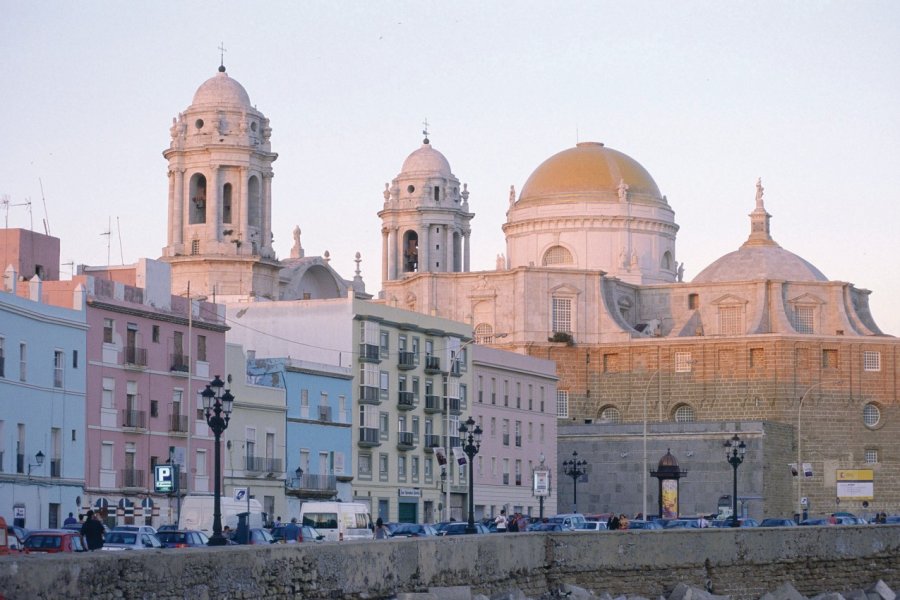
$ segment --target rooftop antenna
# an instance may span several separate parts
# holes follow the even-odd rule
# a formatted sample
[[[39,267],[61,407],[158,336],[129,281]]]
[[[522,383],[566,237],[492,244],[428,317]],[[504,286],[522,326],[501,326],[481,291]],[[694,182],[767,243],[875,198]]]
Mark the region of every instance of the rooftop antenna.
[[[21,203],[12,203],[8,195],[4,194],[0,199],[0,204],[5,210],[5,228],[9,229],[8,228],[8,222],[9,208],[13,206],[26,206],[30,216],[31,214],[31,203],[30,199],[26,199],[26,201]],[[31,219],[32,225],[32,231],[33,229],[33,218]]]
[[[111,229],[111,217],[109,217],[108,223],[108,227],[106,231],[99,235],[107,237],[107,267],[111,266],[110,265],[110,251]]]
[[[220,63],[219,72],[225,73],[226,69],[224,65],[224,52],[227,50],[224,46],[224,42],[220,42],[218,49],[220,50]]]
[[[119,241],[120,249],[120,264],[124,266],[124,257],[122,241],[121,234],[121,230],[119,218],[117,215],[117,229]]]
[[[49,223],[49,219],[47,211],[46,202],[41,178],[39,178],[39,182],[42,196],[42,201],[45,215],[43,221],[45,235],[50,235]]]
[[[429,136],[428,128],[429,123],[428,125],[427,117],[423,122],[423,124],[424,128],[422,132],[425,137],[423,141],[424,144],[429,144],[428,134]]]

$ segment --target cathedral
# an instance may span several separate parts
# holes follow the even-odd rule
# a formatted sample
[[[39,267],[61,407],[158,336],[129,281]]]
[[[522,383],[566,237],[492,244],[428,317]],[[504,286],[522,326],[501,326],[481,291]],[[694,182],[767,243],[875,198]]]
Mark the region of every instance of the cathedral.
[[[383,189],[381,289],[377,302],[471,325],[477,342],[557,362],[560,461],[573,449],[591,465],[581,484],[589,504],[603,510],[654,510],[657,494],[648,490],[649,464],[665,454],[667,467],[676,458],[693,473],[682,482],[680,513],[714,512],[715,497],[730,491],[730,469],[720,455],[723,440],[740,433],[750,451],[741,475],[742,510],[751,515],[788,514],[811,508],[818,513],[843,503],[855,510],[894,510],[900,502],[898,379],[900,342],[880,331],[869,309],[869,292],[848,282],[829,280],[819,268],[776,243],[761,180],[748,193],[749,233],[735,251],[714,259],[690,282],[677,256],[675,210],[648,171],[633,157],[597,142],[583,142],[551,156],[535,169],[517,194],[512,186],[503,232],[507,245],[494,270],[471,272],[472,224],[477,199],[453,172],[447,158],[427,139],[404,160],[399,173]],[[163,153],[169,165],[169,230],[162,258],[172,266],[173,294],[188,288],[226,301],[319,299],[366,295],[359,268],[352,280],[344,280],[328,265],[328,257],[305,257],[297,228],[290,259],[278,260],[273,252],[271,220],[273,163],[270,120],[251,105],[247,91],[222,68],[198,88],[189,107],[172,120],[170,147]],[[566,501],[563,464],[557,467],[561,507]],[[845,477],[862,477],[862,486],[840,486]]]

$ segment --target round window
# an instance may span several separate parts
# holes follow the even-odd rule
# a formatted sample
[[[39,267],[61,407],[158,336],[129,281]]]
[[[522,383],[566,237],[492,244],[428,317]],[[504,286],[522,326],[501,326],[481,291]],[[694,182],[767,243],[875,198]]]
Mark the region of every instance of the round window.
[[[198,129],[202,129],[204,125],[204,121],[201,119],[197,119],[195,123],[195,127]]]
[[[620,413],[618,409],[614,407],[608,407],[602,410],[600,417],[601,422],[606,423],[616,424],[620,423],[621,419]]]
[[[408,193],[412,194],[415,190],[415,186],[411,185],[410,184],[407,188]]]
[[[865,425],[869,427],[874,427],[878,425],[880,421],[880,409],[874,403],[869,403],[864,406],[863,411],[863,417]]]

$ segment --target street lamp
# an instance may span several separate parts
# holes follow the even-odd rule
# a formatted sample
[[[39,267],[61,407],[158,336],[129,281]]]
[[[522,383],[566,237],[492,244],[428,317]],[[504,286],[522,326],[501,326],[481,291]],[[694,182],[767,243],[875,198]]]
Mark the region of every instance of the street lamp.
[[[35,455],[36,465],[29,462],[27,475],[30,479],[33,467],[39,467],[43,464],[45,456],[42,451],[39,450]]]
[[[573,451],[571,459],[567,460],[562,463],[564,473],[573,478],[573,512],[577,512],[577,480],[586,473],[586,469],[588,464],[586,460],[578,459],[578,455],[577,451]]]
[[[208,383],[201,394],[207,422],[214,435],[214,478],[214,495],[213,534],[209,539],[208,546],[219,546],[227,544],[227,539],[222,535],[221,507],[221,435],[227,428],[233,406],[234,397],[229,390],[222,391],[225,384],[217,374],[212,382]]]
[[[802,479],[804,476],[804,471],[801,459],[801,413],[804,400],[812,390],[825,384],[827,381],[822,381],[813,384],[807,388],[801,397],[798,405],[797,426],[797,481],[798,493],[797,506],[798,524],[802,517],[803,512],[802,507]],[[841,385],[840,380],[835,385]]]
[[[468,459],[468,481],[469,485],[468,504],[468,520],[465,532],[468,534],[477,534],[474,522],[474,456],[479,452],[482,432],[482,429],[476,423],[471,415],[465,422],[460,424],[458,430],[462,434],[463,442],[462,448]]]
[[[746,452],[746,445],[736,433],[732,438],[728,440],[724,444],[726,459],[733,469],[733,502],[732,527],[738,527],[739,523],[737,515],[737,472],[738,468],[744,460]]]

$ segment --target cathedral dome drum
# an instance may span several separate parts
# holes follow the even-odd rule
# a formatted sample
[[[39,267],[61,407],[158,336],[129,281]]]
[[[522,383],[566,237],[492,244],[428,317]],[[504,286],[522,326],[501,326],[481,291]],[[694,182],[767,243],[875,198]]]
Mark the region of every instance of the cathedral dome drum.
[[[404,162],[401,169],[401,175],[416,175],[418,176],[427,175],[445,178],[451,178],[452,174],[449,162],[443,154],[432,147],[427,139],[426,139],[420,148],[411,153]]]

